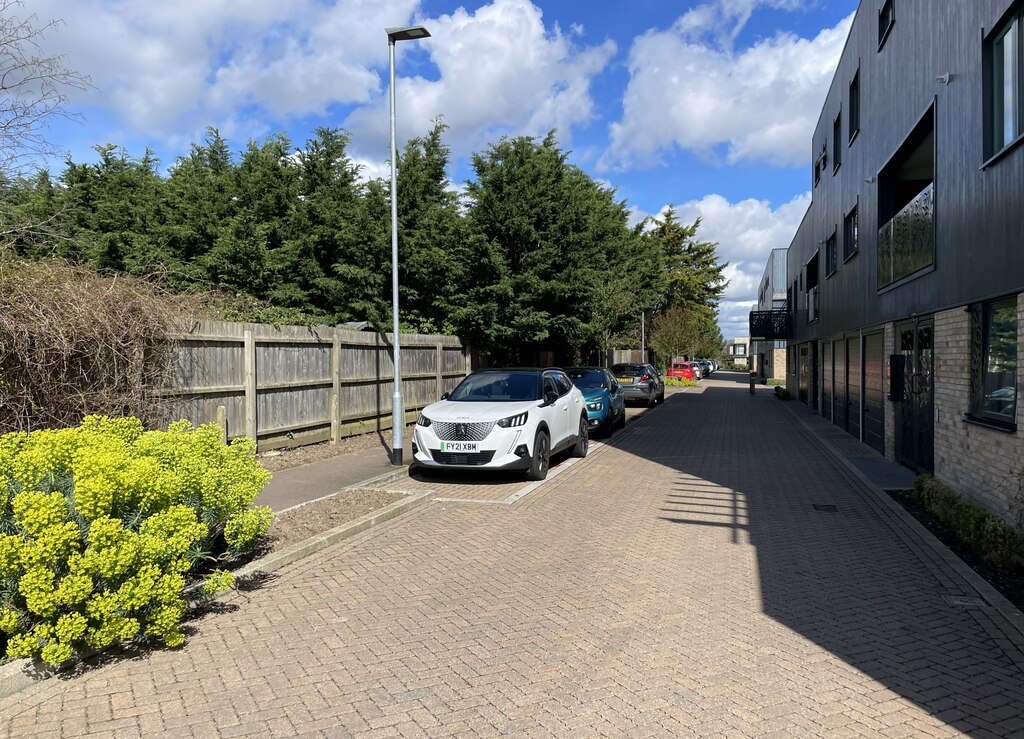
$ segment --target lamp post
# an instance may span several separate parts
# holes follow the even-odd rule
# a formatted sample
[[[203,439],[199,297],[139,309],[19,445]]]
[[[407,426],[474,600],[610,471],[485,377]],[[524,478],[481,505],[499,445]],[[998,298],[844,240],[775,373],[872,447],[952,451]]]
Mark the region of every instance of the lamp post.
[[[430,33],[422,26],[394,27],[385,28],[389,45],[390,87],[391,230],[392,252],[392,294],[394,387],[392,421],[392,465],[399,466],[403,465],[404,409],[401,388],[401,373],[399,307],[397,193],[396,161],[397,157],[396,137],[395,90],[395,45],[397,41],[414,40],[430,37]]]

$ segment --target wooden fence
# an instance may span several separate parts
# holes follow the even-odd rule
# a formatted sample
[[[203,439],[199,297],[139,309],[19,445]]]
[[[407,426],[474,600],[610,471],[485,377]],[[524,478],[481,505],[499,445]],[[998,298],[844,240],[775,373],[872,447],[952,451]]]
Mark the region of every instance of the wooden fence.
[[[392,335],[327,327],[276,326],[199,320],[175,337],[175,356],[167,395],[170,415],[197,423],[222,422],[229,438],[246,436],[256,439],[260,450],[320,442],[390,428],[393,390]],[[454,336],[401,335],[402,388],[406,422],[414,421],[421,409],[455,386],[469,371],[466,352]]]

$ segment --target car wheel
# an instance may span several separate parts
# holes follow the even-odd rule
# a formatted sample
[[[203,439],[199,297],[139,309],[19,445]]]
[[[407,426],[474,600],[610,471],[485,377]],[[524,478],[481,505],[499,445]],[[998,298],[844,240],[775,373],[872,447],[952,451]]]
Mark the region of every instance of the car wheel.
[[[527,472],[527,479],[537,481],[545,479],[549,468],[550,460],[550,441],[547,433],[542,430],[537,432],[535,439],[533,456],[530,467]]]
[[[572,451],[572,456],[578,458],[582,458],[586,457],[589,445],[588,426],[587,418],[583,416],[580,421],[577,441]]]
[[[617,428],[621,429],[625,427],[626,423],[625,405],[624,405],[617,424]]]

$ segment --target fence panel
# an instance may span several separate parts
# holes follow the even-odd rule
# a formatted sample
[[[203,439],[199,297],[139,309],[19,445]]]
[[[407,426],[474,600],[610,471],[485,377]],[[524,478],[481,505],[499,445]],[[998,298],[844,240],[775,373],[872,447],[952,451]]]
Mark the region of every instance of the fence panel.
[[[169,419],[185,418],[196,424],[216,421],[218,406],[224,406],[228,437],[255,436],[260,450],[311,443],[390,428],[393,390],[392,335],[327,327],[276,326],[200,320],[173,338],[177,341],[167,395]],[[454,386],[468,371],[468,354],[455,337],[402,335],[402,380],[406,422],[414,420],[420,409]]]

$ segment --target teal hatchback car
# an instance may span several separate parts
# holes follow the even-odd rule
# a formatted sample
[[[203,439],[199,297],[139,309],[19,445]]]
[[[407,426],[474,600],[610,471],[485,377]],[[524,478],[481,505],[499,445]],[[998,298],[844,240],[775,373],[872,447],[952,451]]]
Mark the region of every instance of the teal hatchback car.
[[[625,399],[623,390],[614,377],[607,369],[596,367],[570,367],[563,370],[583,394],[586,402],[590,433],[599,433],[610,436],[615,429],[625,426]]]

